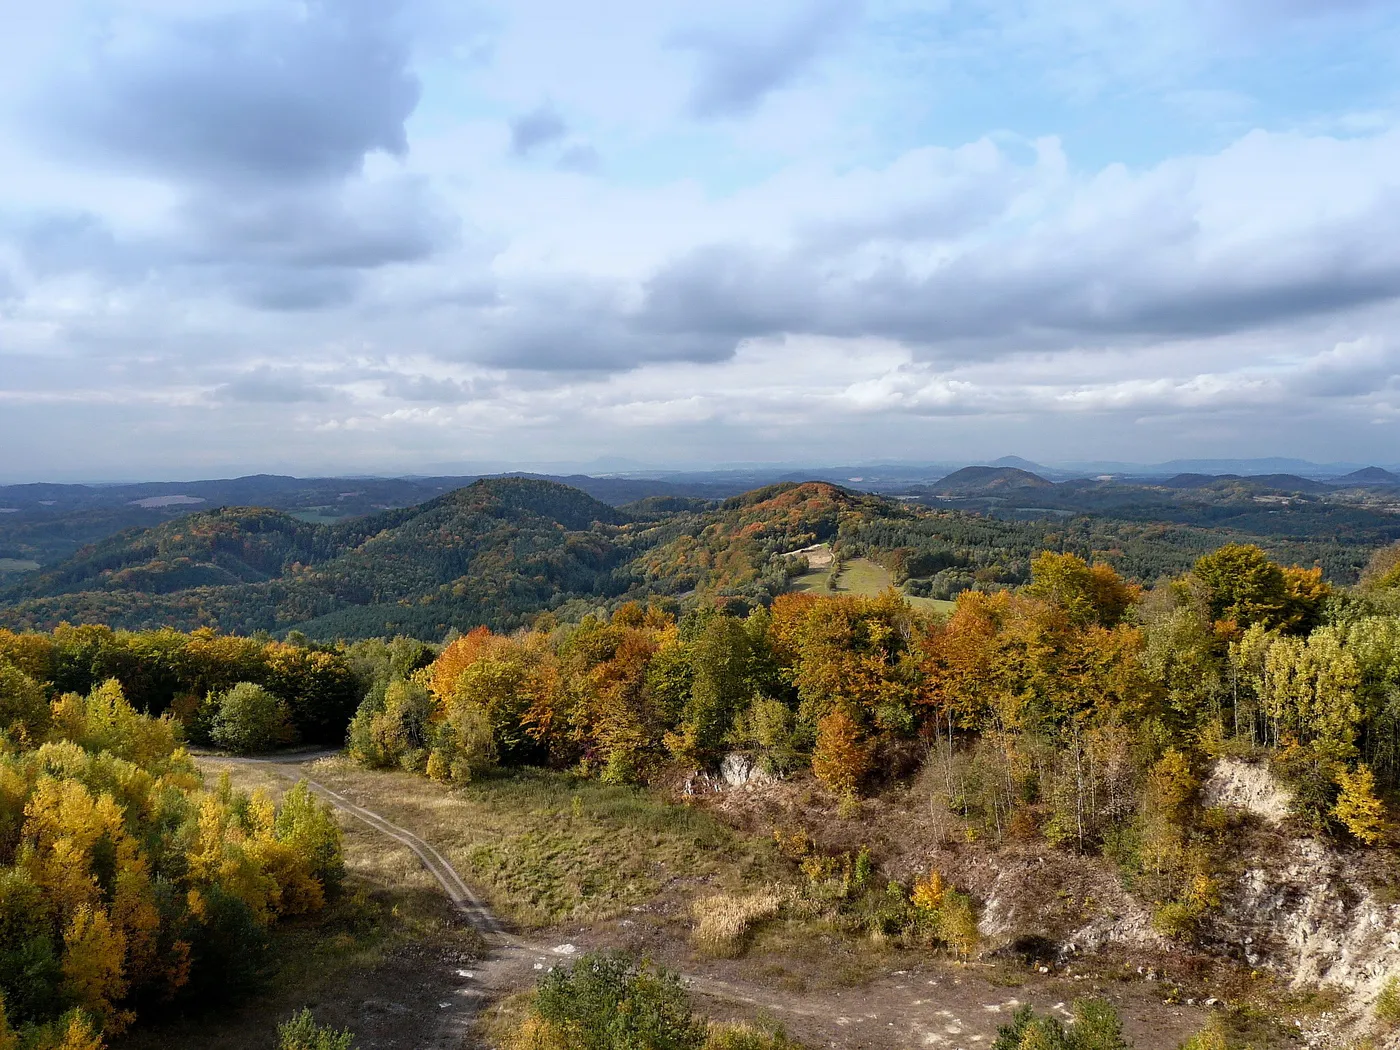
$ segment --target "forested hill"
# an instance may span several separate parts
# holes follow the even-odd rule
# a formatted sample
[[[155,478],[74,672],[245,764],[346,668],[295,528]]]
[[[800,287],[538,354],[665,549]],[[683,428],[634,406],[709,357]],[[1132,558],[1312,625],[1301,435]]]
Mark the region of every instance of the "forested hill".
[[[222,508],[110,537],[0,592],[0,626],[43,629],[65,621],[132,629],[213,627],[236,633],[301,631],[316,639],[355,638],[403,634],[431,640],[481,624],[503,631],[530,624],[545,611],[565,621],[636,598],[766,605],[808,567],[802,550],[822,544],[824,558],[876,562],[887,579],[914,595],[947,599],[968,588],[993,589],[1025,583],[1032,559],[1045,549],[1108,562],[1131,579],[1146,583],[1187,569],[1202,554],[1232,540],[1257,541],[1286,564],[1333,566],[1364,563],[1368,550],[1177,525],[1133,523],[1085,515],[1038,521],[1008,521],[851,491],[823,482],[772,485],[722,502],[665,498],[616,509],[577,489],[541,479],[488,478],[417,505],[331,524],[312,524],[268,508]]]
[[[202,512],[146,530],[133,530],[84,549],[68,561],[9,590],[0,621],[12,626],[49,626],[65,620],[137,628],[170,625],[186,629],[206,625],[242,632],[302,627],[318,634],[356,636],[400,632],[438,636],[452,626],[488,622],[505,628],[575,595],[610,595],[625,587],[615,572],[629,557],[611,535],[628,516],[576,489],[549,482],[518,478],[485,479],[412,508],[390,511],[335,525],[312,525],[271,510],[242,508]]]

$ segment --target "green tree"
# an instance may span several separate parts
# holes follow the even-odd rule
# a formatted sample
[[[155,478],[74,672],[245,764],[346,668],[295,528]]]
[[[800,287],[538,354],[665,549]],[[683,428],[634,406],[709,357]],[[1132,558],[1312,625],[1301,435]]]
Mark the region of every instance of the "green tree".
[[[0,737],[7,735],[17,739],[32,740],[41,737],[49,722],[49,705],[43,688],[22,671],[6,662],[0,662]]]
[[[1259,622],[1267,626],[1278,626],[1285,620],[1288,606],[1288,590],[1283,569],[1268,558],[1264,551],[1254,545],[1230,543],[1199,559],[1191,574],[1202,585],[1211,620],[1232,620],[1241,630]]]
[[[287,703],[260,685],[245,682],[237,684],[219,697],[211,736],[217,746],[242,754],[264,751],[293,742],[295,735]]]

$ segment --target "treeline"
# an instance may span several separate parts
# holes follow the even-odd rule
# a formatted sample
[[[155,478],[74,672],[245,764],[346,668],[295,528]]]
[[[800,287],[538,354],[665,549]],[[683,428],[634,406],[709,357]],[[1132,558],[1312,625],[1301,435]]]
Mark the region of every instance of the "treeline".
[[[116,631],[99,625],[62,626],[49,633],[0,631],[0,692],[5,689],[6,676],[18,672],[61,693],[86,693],[108,680],[118,681],[127,700],[139,711],[156,716],[171,711],[195,742],[207,744],[220,698],[239,683],[259,685],[283,704],[296,741],[340,746],[346,725],[367,688],[345,650],[309,645],[303,638],[284,641],[223,635],[204,628],[187,634],[167,629],[142,632]]]
[[[431,665],[411,674],[387,676],[362,706],[351,727],[351,750],[369,765],[399,764],[445,781],[463,782],[495,764],[539,763],[574,767],[612,781],[644,780],[674,763],[713,769],[731,752],[742,752],[777,773],[807,767],[839,796],[852,801],[881,778],[922,767],[964,837],[1040,836],[1067,847],[1109,853],[1161,903],[1163,927],[1189,933],[1215,900],[1222,815],[1197,804],[1199,781],[1210,759],[1231,753],[1269,758],[1294,787],[1298,819],[1314,831],[1377,844],[1389,833],[1382,796],[1400,785],[1400,573],[1379,554],[1364,587],[1338,593],[1314,570],[1280,567],[1256,547],[1228,545],[1199,559],[1191,571],[1145,592],[1107,566],[1051,551],[1033,559],[1030,583],[1017,590],[964,592],[948,619],[923,617],[892,591],[874,599],[786,594],[739,617],[712,606],[676,619],[658,606],[624,605],[608,618],[502,635],[481,628],[449,644]]]
[[[38,1050],[100,1050],[104,1037],[120,1033],[139,1015],[158,1014],[180,1000],[208,1002],[246,987],[259,974],[269,926],[281,917],[317,911],[343,875],[340,838],[333,816],[301,785],[287,794],[279,809],[267,795],[233,792],[226,781],[206,791],[172,718],[143,716],[131,706],[116,679],[101,684],[85,696],[71,691],[57,695],[10,663],[0,661],[0,1046]]]

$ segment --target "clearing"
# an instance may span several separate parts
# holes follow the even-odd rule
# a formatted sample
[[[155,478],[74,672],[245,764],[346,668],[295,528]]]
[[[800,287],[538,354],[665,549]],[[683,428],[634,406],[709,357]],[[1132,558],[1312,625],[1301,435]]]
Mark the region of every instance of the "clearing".
[[[271,1046],[274,1023],[306,1004],[324,1021],[354,1029],[363,1047],[429,1047],[455,1050],[493,1045],[481,1027],[547,968],[589,949],[622,946],[680,970],[707,1015],[720,1019],[774,1018],[809,1046],[898,1050],[911,1047],[972,1048],[989,1046],[997,1026],[1023,1001],[1062,1014],[1076,995],[1101,993],[1119,1003],[1139,1050],[1168,1050],[1201,1025],[1201,1010],[1162,1002],[1159,990],[1141,982],[1027,973],[1027,968],[1003,963],[957,965],[914,951],[897,952],[808,921],[774,922],[740,959],[709,959],[689,946],[690,905],[697,896],[770,884],[784,874],[771,840],[731,830],[705,809],[668,803],[655,793],[538,771],[486,779],[454,790],[408,773],[366,771],[339,757],[309,762],[305,756],[274,764],[201,760],[210,772],[227,770],[238,786],[282,790],[298,775],[307,775],[342,807],[354,921],[342,920],[340,903],[323,922],[279,934],[277,971],[266,992],[216,1022],[207,1014],[143,1028],[118,1046],[127,1050]],[[458,873],[504,917],[507,933],[471,909],[453,914],[443,893]],[[430,875],[407,843],[417,843],[455,868]],[[465,926],[466,915],[485,923],[483,939]]]
[[[824,594],[848,594],[862,596],[876,596],[895,585],[892,574],[877,562],[864,558],[855,558],[846,562],[837,576],[835,588],[830,587],[832,555],[829,547],[823,544],[796,552],[807,556],[811,567],[809,571],[793,579],[791,590],[801,592],[814,592]],[[904,599],[912,606],[925,611],[951,612],[955,607],[955,602],[946,600],[903,594]]]

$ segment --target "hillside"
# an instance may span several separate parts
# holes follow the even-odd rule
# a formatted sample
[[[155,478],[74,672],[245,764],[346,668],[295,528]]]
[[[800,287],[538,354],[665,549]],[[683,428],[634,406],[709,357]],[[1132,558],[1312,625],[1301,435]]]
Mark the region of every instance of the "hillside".
[[[951,474],[929,487],[931,494],[943,496],[963,496],[995,494],[1004,490],[1053,489],[1053,483],[1027,470],[1012,466],[968,466]]]
[[[1355,471],[1336,479],[1335,484],[1354,485],[1400,485],[1400,476],[1386,469],[1374,466],[1370,466]]]
[[[593,525],[618,526],[627,516],[578,490],[550,482],[516,478],[482,480],[416,507],[383,513],[332,526],[306,524],[272,510],[234,509],[200,513],[148,530],[129,532],[85,549],[60,566],[9,589],[1,622],[11,626],[50,626],[65,620],[135,628],[169,625],[185,629],[206,625],[244,632],[299,627],[324,636],[357,636],[399,632],[439,636],[452,626],[469,627],[483,622],[504,628],[570,597],[616,593],[615,571],[627,556],[605,532],[592,530]]]

